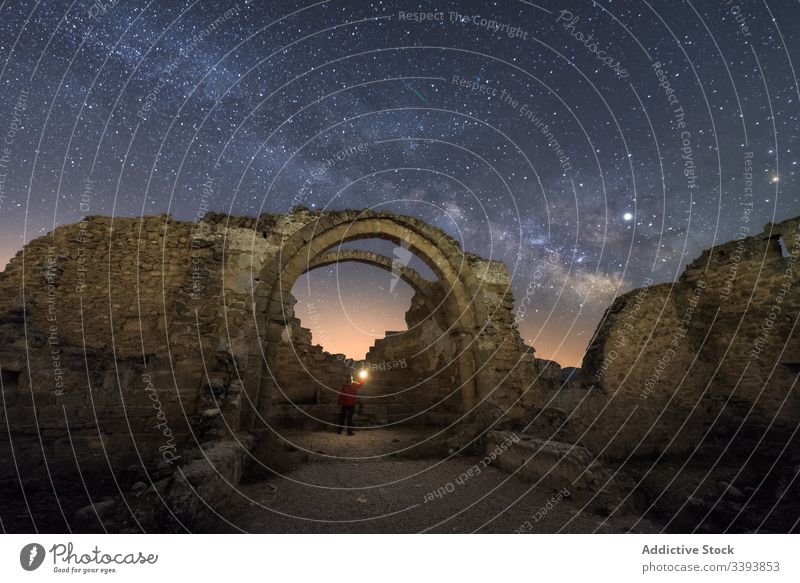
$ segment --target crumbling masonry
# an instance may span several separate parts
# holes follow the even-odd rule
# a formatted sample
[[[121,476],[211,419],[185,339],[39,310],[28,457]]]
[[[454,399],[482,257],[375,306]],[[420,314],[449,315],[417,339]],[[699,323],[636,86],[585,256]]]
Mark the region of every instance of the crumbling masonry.
[[[510,277],[504,265],[469,253],[443,232],[415,218],[374,211],[312,212],[301,208],[289,214],[243,217],[209,214],[200,222],[178,222],[167,216],[133,218],[88,217],[28,243],[0,276],[0,376],[3,410],[0,420],[0,495],[14,499],[22,514],[54,516],[53,529],[94,518],[70,505],[69,499],[95,501],[90,514],[115,513],[122,529],[197,529],[210,508],[227,499],[246,468],[269,469],[272,437],[282,425],[333,423],[338,385],[359,364],[322,351],[294,314],[291,287],[306,271],[337,262],[358,261],[389,271],[415,289],[405,331],[379,339],[366,358],[376,373],[367,393],[364,418],[377,425],[403,423],[444,428],[442,442],[451,450],[501,441],[504,429],[525,435],[502,460],[526,479],[550,478],[555,488],[568,477],[574,491],[590,500],[602,491],[623,487],[629,474],[641,479],[615,499],[633,499],[673,511],[688,499],[729,495],[732,481],[754,488],[753,497],[797,498],[797,400],[798,348],[800,219],[769,226],[760,235],[714,247],[695,260],[675,283],[650,285],[620,297],[609,308],[588,348],[581,375],[563,379],[557,364],[536,360],[515,329]],[[438,277],[429,281],[402,262],[370,252],[337,249],[341,243],[376,237],[388,240],[420,257]],[[665,489],[671,475],[639,468],[640,459],[661,469],[697,462],[704,472],[688,490]],[[767,494],[725,468],[742,467],[741,453],[757,452],[771,489]],[[610,475],[599,462],[622,469]],[[48,502],[46,492],[63,496]]]

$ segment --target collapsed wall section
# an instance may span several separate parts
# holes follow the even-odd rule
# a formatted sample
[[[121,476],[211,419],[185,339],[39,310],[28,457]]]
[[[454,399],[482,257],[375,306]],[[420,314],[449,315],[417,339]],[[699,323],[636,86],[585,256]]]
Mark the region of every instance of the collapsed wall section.
[[[797,320],[800,309],[797,262],[800,251],[800,218],[769,225],[759,235],[732,241],[708,250],[689,265],[676,283],[645,286],[618,298],[607,311],[587,351],[583,364],[582,384],[590,393],[579,414],[593,447],[611,456],[642,456],[661,453],[682,455],[710,447],[715,443],[734,443],[745,452],[757,446],[779,451],[792,439],[800,413],[800,401],[795,397],[800,347]]]

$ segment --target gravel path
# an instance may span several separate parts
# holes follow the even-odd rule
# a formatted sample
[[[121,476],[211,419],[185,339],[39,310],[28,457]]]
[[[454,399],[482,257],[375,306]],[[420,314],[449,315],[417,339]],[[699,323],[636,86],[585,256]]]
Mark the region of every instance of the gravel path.
[[[395,455],[366,459],[353,459],[385,454],[418,443],[425,436],[408,430],[362,431],[351,437],[328,432],[307,432],[283,436],[296,448],[282,476],[240,485],[240,495],[214,530],[224,532],[293,533],[320,533],[513,532],[529,520],[533,532],[591,532],[600,527],[599,532],[627,532],[637,517],[615,516],[612,524],[601,525],[603,516],[580,511],[580,506],[570,499],[559,500],[537,523],[533,517],[554,495],[555,491],[537,488],[526,493],[530,485],[513,477],[503,484],[510,473],[490,466],[457,483],[458,478],[480,463],[480,459],[459,456],[443,461],[436,459],[404,459]],[[652,524],[641,521],[636,532],[658,532]],[[440,488],[448,490],[440,497],[430,496]]]

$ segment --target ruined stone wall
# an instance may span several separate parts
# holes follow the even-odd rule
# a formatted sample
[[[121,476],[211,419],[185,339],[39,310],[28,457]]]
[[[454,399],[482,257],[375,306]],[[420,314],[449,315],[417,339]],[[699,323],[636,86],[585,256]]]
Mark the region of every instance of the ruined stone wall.
[[[355,362],[343,372],[353,372],[362,365],[370,369],[370,379],[362,391],[365,405],[388,408],[387,418],[393,421],[426,422],[449,422],[462,414],[462,400],[455,360],[460,346],[458,330],[447,317],[444,300],[450,291],[442,282],[417,282],[415,294],[406,316],[407,331],[388,332],[385,338],[377,340],[363,362]],[[524,415],[525,397],[533,394],[536,375],[531,349],[524,346],[514,326],[509,274],[502,263],[468,255],[468,291],[472,298],[478,324],[474,330],[474,339],[464,348],[475,362],[474,382],[481,388],[481,396],[509,407],[515,403],[518,415]],[[327,391],[310,378],[329,379],[326,369],[333,371],[334,382],[329,386],[337,388],[341,382],[335,359],[312,345],[309,336],[293,334],[293,346],[287,346],[284,337],[278,348],[278,383],[296,386],[297,402],[324,404]],[[273,406],[289,401],[273,392]],[[297,324],[289,323],[293,330]]]
[[[435,419],[429,412],[434,406],[438,415],[447,410],[452,418],[460,411],[461,399],[453,368],[452,343],[433,318],[422,316],[428,313],[425,299],[417,292],[406,316],[409,323],[409,331],[386,331],[386,337],[378,339],[363,360],[350,358],[342,354],[331,354],[314,342],[310,331],[296,318],[291,318],[278,347],[275,371],[275,385],[272,390],[271,416],[277,423],[296,425],[300,423],[306,425],[332,422],[338,413],[338,391],[347,375],[356,376],[362,368],[369,372],[368,382],[359,392],[362,405],[360,418],[373,420],[377,423],[395,422],[417,424]]]
[[[255,308],[281,276],[273,270],[292,235],[307,227],[360,215],[349,211],[328,215],[302,210],[285,215],[262,215],[257,218],[208,214],[201,223],[175,221],[167,215],[139,218],[90,217],[31,241],[11,262],[0,278],[0,366],[5,410],[16,456],[33,467],[42,468],[44,457],[72,464],[77,456],[83,465],[169,464],[206,441],[224,439],[250,429],[258,415],[267,416],[276,391],[263,379],[270,376],[264,344],[278,345],[285,328],[267,327],[266,320],[294,323],[298,333],[292,343],[284,343],[270,373],[299,401],[310,403],[335,401],[335,395],[317,391],[320,385],[339,386],[344,367],[312,347],[294,316],[291,296],[271,308],[275,313],[254,315]],[[503,265],[464,253],[465,265],[460,277],[473,302],[476,329],[443,335],[430,354],[419,355],[418,369],[442,370],[426,394],[452,393],[457,370],[451,359],[461,350],[467,351],[480,390],[496,399],[512,390],[514,401],[526,383],[506,370],[518,360],[519,337],[509,324],[513,321],[508,273]],[[6,469],[13,467],[7,427],[1,427],[0,457]],[[445,325],[431,321],[419,326],[420,338],[404,337],[408,347]],[[404,351],[393,349],[391,337],[384,342],[385,360],[397,360]],[[322,382],[297,381],[303,365]],[[410,315],[415,322],[424,319],[420,301]],[[419,228],[434,235],[434,229],[421,223]]]
[[[344,355],[334,355],[327,352],[319,345],[313,343],[310,329],[303,327],[299,319],[294,318],[290,321],[287,333],[282,339],[278,352],[277,364],[274,371],[276,379],[272,397],[273,406],[287,404],[298,406],[313,404],[336,404],[338,396],[337,390],[343,383],[346,374],[353,374],[355,369],[347,366]]]
[[[800,403],[792,391],[796,380],[800,338],[796,325],[800,307],[797,260],[800,249],[800,218],[768,226],[761,234],[714,247],[693,261],[674,284],[651,285],[635,290],[617,299],[608,309],[585,355],[581,381],[589,395],[579,412],[582,427],[588,429],[589,446],[613,456],[646,455],[654,453],[683,454],[707,447],[714,442],[727,443],[734,438],[738,447],[768,446],[772,440],[783,448],[800,418]]]
[[[336,394],[347,366],[311,343],[310,335],[294,315],[291,283],[309,266],[298,265],[308,246],[309,259],[327,250],[354,220],[357,239],[385,235],[397,243],[409,235],[417,251],[448,263],[440,271],[447,283],[431,294],[441,301],[441,313],[425,321],[431,298],[417,297],[409,315],[412,333],[390,336],[377,347],[391,363],[416,349],[415,373],[425,379],[416,401],[405,396],[371,409],[375,424],[405,421],[442,395],[449,395],[434,414],[458,419],[470,384],[481,398],[514,403],[528,381],[514,371],[503,370],[518,360],[519,335],[513,330],[508,275],[503,266],[465,253],[439,231],[415,219],[380,213],[358,222],[361,212],[320,213],[301,210],[285,215],[262,215],[256,218],[208,214],[201,223],[175,221],[169,216],[130,218],[89,217],[78,224],[63,226],[27,244],[0,276],[0,375],[4,413],[0,418],[0,489],[12,484],[17,507],[24,509],[28,495],[38,501],[37,521],[80,516],[92,522],[96,516],[88,501],[113,497],[102,511],[123,517],[124,528],[137,529],[136,520],[169,522],[157,528],[181,531],[203,505],[223,503],[248,463],[269,461],[269,428],[282,419],[294,424],[306,417],[333,423]],[[396,391],[398,386],[408,387],[408,368],[374,372],[372,390]],[[283,270],[281,256],[293,253],[294,263]],[[334,226],[321,241],[313,230]],[[60,505],[64,495],[73,508]]]
[[[372,404],[387,406],[387,420],[393,422],[404,422],[417,424],[448,423],[461,414],[462,402],[454,359],[454,342],[439,314],[430,312],[427,304],[417,291],[406,315],[407,330],[387,333],[386,337],[377,340],[366,356],[364,366],[369,368],[370,380],[364,390]],[[431,297],[440,298],[441,289],[430,291]]]
[[[278,250],[281,234],[274,232],[280,217],[262,215],[263,228],[256,225],[256,219],[209,215],[202,224],[175,221],[166,215],[139,219],[91,217],[77,224],[64,226],[27,244],[0,276],[0,357],[5,405],[17,457],[40,467],[43,450],[54,459],[71,459],[73,446],[86,466],[112,459],[123,463],[162,462],[203,440],[205,432],[216,427],[230,433],[238,430],[242,374],[251,355],[253,286],[263,262]],[[3,443],[2,457],[9,460],[10,446]]]
[[[367,356],[367,362],[380,364],[403,360],[408,366],[393,368],[381,373],[374,383],[379,394],[395,392],[401,387],[411,388],[395,399],[417,405],[411,409],[417,411],[436,405],[437,410],[457,415],[462,413],[457,401],[460,397],[458,376],[453,364],[460,350],[467,350],[475,360],[474,380],[479,388],[479,399],[492,401],[518,417],[523,417],[537,390],[537,371],[534,365],[533,349],[523,344],[515,325],[510,277],[504,264],[467,254],[470,275],[468,289],[476,315],[477,325],[470,343],[465,345],[458,342],[458,331],[448,327],[451,323],[440,313],[431,313],[427,306],[431,303],[438,306],[448,292],[439,281],[424,293],[434,301],[426,303],[416,293],[406,317],[408,330],[378,341]]]
[[[502,406],[509,407],[523,395],[528,371],[523,365],[527,351],[515,326],[514,313],[514,303],[510,276],[505,265],[498,261],[491,261],[472,255],[468,255],[469,264],[478,279],[473,297],[480,315],[480,332],[476,339],[477,363],[479,367],[478,375],[484,396],[492,398]]]
[[[92,216],[79,224],[60,228],[49,235],[33,241],[11,261],[0,280],[0,333],[2,337],[0,360],[5,381],[12,372],[19,375],[12,390],[4,383],[4,398],[17,454],[24,460],[41,460],[41,456],[25,456],[24,443],[37,441],[40,435],[55,457],[66,456],[73,444],[84,445],[89,453],[83,459],[114,457],[119,451],[135,452],[130,435],[145,437],[142,454],[152,460],[161,446],[175,450],[190,431],[181,407],[181,397],[195,403],[198,387],[188,385],[182,369],[172,378],[168,330],[182,326],[195,326],[185,308],[189,298],[186,250],[189,238],[189,225],[169,225],[159,216],[147,221],[116,220]],[[198,312],[198,321],[201,326],[217,315],[209,307]]]

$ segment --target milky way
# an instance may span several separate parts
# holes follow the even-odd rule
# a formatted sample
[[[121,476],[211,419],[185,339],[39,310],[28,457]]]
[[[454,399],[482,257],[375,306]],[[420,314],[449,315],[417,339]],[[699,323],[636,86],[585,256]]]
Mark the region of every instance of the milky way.
[[[703,248],[760,231],[765,223],[800,214],[797,185],[800,96],[794,65],[800,50],[800,9],[792,2],[497,2],[163,2],[99,0],[95,2],[3,2],[0,7],[0,257],[3,263],[29,240],[90,214],[134,216],[170,213],[177,219],[193,220],[206,208],[236,214],[284,212],[296,204],[318,209],[377,208],[415,215],[449,232],[470,251],[505,262],[512,273],[517,304],[527,297],[520,330],[541,356],[576,365],[603,312],[615,296],[647,281],[672,281]],[[389,291],[389,274],[365,268],[316,271],[300,283],[300,315],[311,300],[323,305],[330,335],[361,339],[349,351],[361,351],[388,327],[398,327],[411,296],[406,288]],[[206,201],[202,186],[211,178],[216,186]]]

